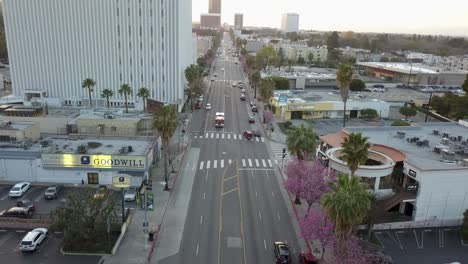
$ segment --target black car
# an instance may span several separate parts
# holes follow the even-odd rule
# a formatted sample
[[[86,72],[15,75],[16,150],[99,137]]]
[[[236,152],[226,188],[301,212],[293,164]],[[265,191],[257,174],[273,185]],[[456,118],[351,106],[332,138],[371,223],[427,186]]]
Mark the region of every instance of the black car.
[[[8,217],[27,218],[31,216],[32,216],[33,211],[31,208],[25,207],[13,207],[9,209],[1,212],[0,211],[0,216],[4,217]]]
[[[60,185],[52,185],[47,188],[44,195],[45,199],[56,199],[62,190],[63,190],[64,186],[59,184]]]
[[[276,262],[278,264],[290,264],[291,262],[291,258],[290,251],[288,245],[284,242],[274,242],[274,251]]]

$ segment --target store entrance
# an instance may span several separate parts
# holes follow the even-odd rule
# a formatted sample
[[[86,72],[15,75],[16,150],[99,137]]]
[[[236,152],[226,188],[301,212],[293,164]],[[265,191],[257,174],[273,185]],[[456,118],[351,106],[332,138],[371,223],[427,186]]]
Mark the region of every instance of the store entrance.
[[[88,180],[88,184],[99,184],[99,177],[98,173],[87,173]]]
[[[292,111],[291,114],[291,119],[301,120],[302,118],[303,112],[301,111]]]

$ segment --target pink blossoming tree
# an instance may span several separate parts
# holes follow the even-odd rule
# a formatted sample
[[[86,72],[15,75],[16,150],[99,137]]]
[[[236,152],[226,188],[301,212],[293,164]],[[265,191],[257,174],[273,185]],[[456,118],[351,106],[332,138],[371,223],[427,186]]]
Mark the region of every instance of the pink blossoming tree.
[[[333,230],[333,223],[328,219],[322,209],[312,209],[309,213],[299,219],[299,224],[301,231],[301,235],[305,240],[309,241],[316,240],[320,242],[322,251],[322,259],[326,247],[333,247],[336,243],[336,241]]]

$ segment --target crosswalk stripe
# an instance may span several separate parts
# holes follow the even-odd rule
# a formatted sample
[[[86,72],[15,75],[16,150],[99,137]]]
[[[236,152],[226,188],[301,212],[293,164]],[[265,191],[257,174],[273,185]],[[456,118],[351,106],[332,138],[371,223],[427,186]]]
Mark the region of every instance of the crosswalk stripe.
[[[214,138],[214,133],[211,133],[211,138]]]
[[[275,160],[275,163],[278,164],[278,162],[279,161]]]
[[[222,134],[222,139],[224,139],[225,134]]]
[[[236,134],[232,135],[234,136],[234,139],[238,139],[236,138]]]
[[[258,137],[257,136],[256,138],[255,138],[258,143],[259,141]]]
[[[224,168],[224,161],[222,158],[220,168]]]
[[[216,139],[220,138],[219,137],[219,134],[217,132],[216,134]]]
[[[205,138],[208,138],[209,134],[210,133],[206,133]]]
[[[266,163],[264,159],[262,159],[263,168],[264,167],[266,167]]]
[[[245,159],[242,159],[242,166],[245,167],[246,167],[246,164]]]
[[[228,139],[230,139],[230,134],[228,134]]]
[[[195,135],[194,138],[198,138],[199,137]]]
[[[209,169],[210,169],[210,161],[207,161],[206,168]]]
[[[214,160],[213,168],[217,168],[217,160]]]
[[[256,168],[257,167],[259,167],[259,163],[258,159],[255,159]]]
[[[271,160],[268,160],[269,166],[272,167],[272,165]]]
[[[231,164],[232,162],[231,158],[230,160],[229,158],[228,163]]]
[[[239,139],[242,139],[242,135],[240,133],[239,135]]]
[[[252,163],[251,159],[248,159],[249,167],[252,167]]]
[[[202,136],[198,137],[201,139],[204,137]]]
[[[202,170],[203,169],[204,161],[201,161],[200,164],[200,168],[198,169]]]
[[[262,142],[264,142],[264,138],[262,136],[261,141]]]

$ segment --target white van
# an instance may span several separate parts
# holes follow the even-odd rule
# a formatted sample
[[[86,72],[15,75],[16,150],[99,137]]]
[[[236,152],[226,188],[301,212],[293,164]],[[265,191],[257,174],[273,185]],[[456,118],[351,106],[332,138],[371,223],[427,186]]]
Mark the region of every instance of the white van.
[[[26,235],[22,240],[20,244],[19,249],[22,251],[34,251],[44,242],[48,235],[48,230],[45,228],[36,228],[26,234]]]

